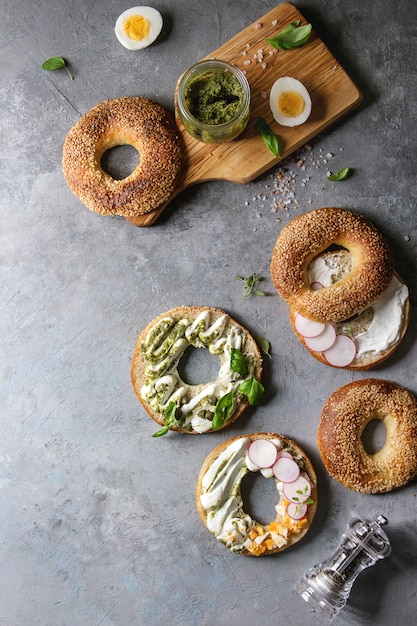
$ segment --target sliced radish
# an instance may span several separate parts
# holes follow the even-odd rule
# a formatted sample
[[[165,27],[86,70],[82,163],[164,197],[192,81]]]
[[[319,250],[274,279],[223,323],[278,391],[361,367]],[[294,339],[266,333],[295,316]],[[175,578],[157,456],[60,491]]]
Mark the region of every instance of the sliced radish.
[[[272,468],[275,476],[278,480],[284,483],[289,483],[296,480],[300,473],[300,469],[297,463],[292,459],[285,457],[280,457],[275,463]]]
[[[323,284],[318,281],[313,281],[310,286],[310,288],[314,291],[318,290],[323,289]]]
[[[314,337],[320,334],[324,330],[325,324],[320,322],[315,321],[307,318],[301,315],[300,313],[296,313],[294,320],[294,324],[296,329],[298,333],[304,337]]]
[[[311,484],[304,476],[300,475],[297,479],[290,483],[285,483],[282,488],[284,496],[291,502],[297,503],[299,504],[304,502],[308,499],[311,494]]]
[[[345,367],[352,363],[355,358],[357,350],[354,341],[346,335],[339,334],[336,337],[334,344],[324,352],[325,360],[331,365],[335,367]]]
[[[254,464],[260,468],[266,468],[270,467],[275,463],[277,456],[277,448],[270,440],[266,439],[257,439],[251,443],[248,449],[248,454],[250,459]]]
[[[288,516],[295,520],[299,520],[303,518],[306,514],[307,510],[307,504],[303,503],[299,504],[293,502],[289,502],[291,503],[287,506],[287,512]]]
[[[330,348],[334,343],[336,339],[336,330],[332,324],[325,324],[324,330],[317,337],[304,338],[304,341],[307,347],[313,351],[319,352],[323,352]]]
[[[277,459],[283,457],[284,457],[288,458],[293,459],[293,456],[289,451],[285,450],[279,450],[277,454]]]

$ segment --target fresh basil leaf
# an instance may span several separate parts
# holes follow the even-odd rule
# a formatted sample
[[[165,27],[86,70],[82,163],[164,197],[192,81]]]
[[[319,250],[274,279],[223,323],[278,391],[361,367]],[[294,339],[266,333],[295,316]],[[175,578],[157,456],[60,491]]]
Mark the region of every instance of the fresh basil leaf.
[[[330,181],[340,181],[344,180],[350,176],[351,172],[350,168],[346,167],[348,168],[343,168],[338,170],[336,173],[329,176],[326,178]]]
[[[219,429],[224,426],[227,421],[231,415],[233,409],[234,403],[234,396],[233,392],[229,392],[223,396],[219,398],[216,404],[215,410],[212,422],[212,430],[214,431]]]
[[[158,431],[152,434],[152,437],[156,438],[159,437],[163,436],[168,433],[169,429],[169,427],[167,426],[165,426]]]
[[[46,60],[42,65],[42,69],[46,70],[51,71],[63,68],[65,69],[72,80],[73,80],[73,76],[69,70],[66,63],[65,58],[58,56],[55,57],[52,57]]]
[[[255,124],[255,128],[260,133],[263,140],[265,144],[268,149],[274,156],[279,157],[280,155],[280,141],[277,135],[273,131],[269,125],[263,117],[259,117]]]
[[[265,338],[261,337],[257,337],[256,340],[263,353],[270,358],[272,358],[271,355],[270,351],[271,349],[271,345],[269,341]]]
[[[268,44],[280,50],[287,50],[299,47],[305,44],[310,37],[312,30],[312,25],[308,24],[300,27],[300,20],[291,23],[281,31],[275,37],[266,39]]]
[[[264,391],[263,385],[253,377],[246,380],[241,383],[238,388],[240,392],[247,396],[250,405],[253,406],[259,403],[261,397]]]
[[[165,426],[158,431],[153,434],[152,437],[160,437],[168,433],[169,429],[177,422],[176,416],[177,406],[174,401],[170,401],[168,405],[167,409],[165,413]]]
[[[238,373],[242,377],[247,376],[249,370],[247,362],[243,354],[237,349],[231,347],[230,366],[232,371]]]

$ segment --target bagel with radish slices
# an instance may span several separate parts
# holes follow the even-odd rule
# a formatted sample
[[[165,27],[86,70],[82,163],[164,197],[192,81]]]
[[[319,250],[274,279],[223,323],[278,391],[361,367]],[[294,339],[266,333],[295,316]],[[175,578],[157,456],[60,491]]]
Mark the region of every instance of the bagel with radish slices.
[[[276,241],[271,259],[271,276],[276,289],[289,305],[306,318],[322,322],[337,322],[345,320],[360,312],[377,300],[390,284],[394,269],[392,256],[387,243],[381,233],[366,218],[343,209],[331,208],[322,208],[308,212],[293,219],[283,228]],[[345,249],[350,253],[352,262],[348,272],[339,279],[324,289],[316,290],[308,279],[308,271],[311,261],[332,246]]]
[[[308,531],[316,513],[318,501],[316,473],[310,460],[304,451],[293,441],[281,435],[272,433],[257,433],[235,437],[221,444],[208,455],[201,468],[196,487],[196,504],[199,515],[203,523],[212,535],[233,553],[249,556],[261,556],[280,552],[290,547],[302,539]],[[260,472],[266,479],[275,481],[277,490],[276,518],[267,524],[263,524],[255,520],[245,511],[241,491],[242,480],[250,472]]]
[[[417,398],[404,388],[390,381],[374,379],[362,379],[338,388],[328,399],[323,408],[317,433],[317,443],[322,460],[330,476],[349,489],[369,494],[384,493],[404,485],[417,476]],[[386,428],[386,439],[382,448],[375,453],[368,453],[361,438],[368,423],[376,419],[381,420]]]
[[[290,321],[297,337],[315,358],[325,364],[335,367],[353,370],[368,370],[382,363],[395,351],[405,335],[408,325],[410,312],[409,295],[408,289],[401,277],[395,271],[390,284],[375,302],[356,315],[347,320],[338,322],[318,322],[304,317],[293,306],[290,310]],[[310,263],[308,274],[310,285],[317,290],[325,288],[341,278],[351,268],[352,260],[348,250],[326,251],[317,257]]]
[[[162,428],[152,436],[162,436],[170,430],[191,434],[212,432],[223,428],[237,419],[249,405],[257,405],[264,390],[261,382],[262,368],[262,357],[256,341],[244,327],[223,311],[217,308],[180,306],[161,314],[149,323],[141,333],[136,343],[131,370],[131,378],[134,390],[139,400],[147,412]],[[206,349],[219,358],[219,370],[215,380],[208,383],[190,384],[183,380],[179,371],[180,362],[188,348]]]

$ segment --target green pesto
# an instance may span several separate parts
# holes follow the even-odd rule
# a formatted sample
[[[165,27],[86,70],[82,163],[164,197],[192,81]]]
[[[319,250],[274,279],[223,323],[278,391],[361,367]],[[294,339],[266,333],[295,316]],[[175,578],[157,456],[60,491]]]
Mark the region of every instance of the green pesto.
[[[185,99],[186,105],[191,114],[202,123],[210,125],[215,125],[224,124],[231,121],[239,112],[244,95],[243,89],[238,80],[233,74],[226,70],[222,71],[210,71],[202,75],[197,76],[187,84],[185,95]]]

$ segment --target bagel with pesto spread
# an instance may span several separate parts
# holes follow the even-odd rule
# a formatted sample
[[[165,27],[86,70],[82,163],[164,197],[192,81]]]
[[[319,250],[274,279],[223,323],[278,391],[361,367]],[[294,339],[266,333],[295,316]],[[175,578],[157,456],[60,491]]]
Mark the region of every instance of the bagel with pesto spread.
[[[244,327],[222,310],[216,308],[180,306],[163,313],[150,322],[141,333],[136,344],[131,369],[131,379],[135,393],[148,414],[162,427],[154,436],[166,434],[170,430],[193,434],[211,432],[225,427],[237,419],[249,405],[257,405],[263,392],[262,379],[262,357],[256,341]],[[207,349],[219,358],[219,370],[215,380],[208,383],[192,384],[185,382],[179,372],[180,361],[188,348]]]
[[[309,530],[317,510],[318,500],[316,473],[310,460],[302,449],[293,441],[281,435],[272,433],[257,433],[235,437],[221,444],[208,455],[203,464],[199,473],[196,489],[196,506],[202,522],[213,536],[233,553],[250,556],[260,556],[280,552],[290,547],[302,539]],[[266,479],[275,481],[277,490],[276,515],[275,519],[264,525],[245,512],[241,491],[242,480],[251,472],[260,472]]]

